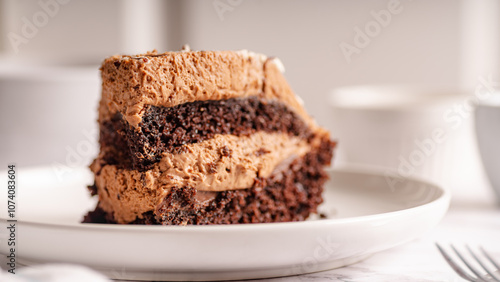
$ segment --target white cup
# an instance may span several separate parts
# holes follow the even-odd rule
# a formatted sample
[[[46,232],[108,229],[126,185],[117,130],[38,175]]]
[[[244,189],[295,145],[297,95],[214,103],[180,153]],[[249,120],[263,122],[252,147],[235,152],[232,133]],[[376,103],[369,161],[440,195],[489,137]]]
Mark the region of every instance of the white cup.
[[[483,99],[476,105],[475,120],[477,139],[483,165],[491,185],[497,197],[498,202],[500,203],[500,93],[496,93],[487,99]]]
[[[472,128],[472,110],[466,107],[464,116],[458,109],[468,101],[467,92],[443,88],[408,86],[355,86],[335,89],[330,93],[331,119],[330,129],[334,138],[338,139],[339,143],[336,153],[336,165],[371,167],[397,173],[402,178],[417,176],[439,183],[447,188],[454,182],[460,182],[460,171],[471,171],[468,165],[479,161],[475,151],[474,136]],[[470,159],[469,163],[463,164],[464,159]]]
[[[0,68],[0,128],[1,132],[0,145],[0,169],[5,169],[7,163],[15,163],[20,166],[51,165],[58,169],[65,169],[88,165],[96,153],[97,143],[97,112],[100,84],[98,66],[84,67],[54,66],[29,66],[16,64],[10,65],[2,64]]]

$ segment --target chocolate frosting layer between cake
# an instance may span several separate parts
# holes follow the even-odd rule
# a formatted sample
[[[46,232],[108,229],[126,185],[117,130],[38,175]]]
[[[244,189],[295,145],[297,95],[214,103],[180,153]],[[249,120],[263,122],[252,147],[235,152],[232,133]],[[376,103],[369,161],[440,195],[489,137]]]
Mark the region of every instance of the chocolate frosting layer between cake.
[[[119,223],[128,223],[143,213],[154,209],[170,191],[171,187],[190,187],[202,191],[220,191],[244,189],[252,187],[256,178],[268,178],[280,163],[287,162],[301,157],[311,150],[311,146],[319,146],[320,139],[310,144],[306,140],[283,133],[268,133],[261,131],[248,136],[218,135],[211,139],[202,142],[186,145],[177,153],[163,153],[160,162],[154,165],[152,169],[142,172],[135,170],[121,169],[114,165],[108,165],[99,158],[92,164],[91,168],[95,175],[95,180],[101,208],[115,215],[115,220]]]

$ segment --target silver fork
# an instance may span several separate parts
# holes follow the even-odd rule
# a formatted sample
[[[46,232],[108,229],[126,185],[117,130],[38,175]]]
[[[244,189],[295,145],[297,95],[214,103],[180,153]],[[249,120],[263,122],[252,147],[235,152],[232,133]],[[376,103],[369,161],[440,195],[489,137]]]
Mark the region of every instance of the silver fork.
[[[495,281],[500,282],[500,267],[498,263],[481,247],[479,247],[480,253],[482,254],[482,258],[474,252],[472,250],[467,244],[466,247],[470,255],[482,269],[481,271],[476,267],[470,263],[470,257],[468,261],[468,259],[452,245],[450,245],[451,248],[458,257],[473,274],[472,275],[466,270],[449,255],[442,246],[436,243],[436,245],[443,257],[456,273],[464,279],[470,281],[476,281],[480,282],[487,281]]]

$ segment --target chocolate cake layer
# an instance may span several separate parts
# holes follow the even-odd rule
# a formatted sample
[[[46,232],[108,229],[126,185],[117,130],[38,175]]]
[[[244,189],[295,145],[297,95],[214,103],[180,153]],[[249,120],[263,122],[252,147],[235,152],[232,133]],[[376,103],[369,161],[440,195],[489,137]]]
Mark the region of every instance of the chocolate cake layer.
[[[283,75],[284,69],[279,60],[247,51],[191,51],[187,48],[182,51],[159,54],[155,51],[132,56],[118,55],[105,59],[101,67],[102,94],[99,106],[100,152],[90,167],[94,175],[94,186],[89,188],[91,193],[100,197],[96,209],[85,217],[85,222],[133,224],[188,225],[297,221],[306,219],[322,201],[322,186],[327,177],[322,168],[330,163],[335,142],[330,141],[329,134],[306,113],[300,98],[294,94]]]
[[[287,166],[277,170],[268,178],[257,178],[252,187],[248,189],[206,193],[198,191],[191,187],[174,187],[155,210],[146,213],[129,224],[149,224],[180,225],[193,224],[197,225],[274,222],[297,221],[306,219],[310,213],[314,213],[321,202],[322,185],[328,178],[322,167],[329,164],[332,156],[332,150],[335,144],[324,138],[320,145],[302,157],[294,160]],[[98,207],[95,211],[87,213],[83,222],[90,223],[116,223],[112,214],[107,213]]]
[[[174,152],[183,145],[195,143],[210,139],[217,134],[230,134],[238,136],[250,135],[258,131],[273,132],[284,132],[294,136],[306,139],[310,137],[312,133],[308,126],[292,111],[286,105],[275,102],[267,102],[255,97],[212,101],[198,101],[175,106],[170,108],[162,107],[148,106],[138,127],[133,129],[122,119],[120,114],[116,114],[112,119],[101,124],[100,141],[101,148],[105,150],[104,158],[108,164],[118,164],[124,168],[145,171],[160,160],[162,152]]]

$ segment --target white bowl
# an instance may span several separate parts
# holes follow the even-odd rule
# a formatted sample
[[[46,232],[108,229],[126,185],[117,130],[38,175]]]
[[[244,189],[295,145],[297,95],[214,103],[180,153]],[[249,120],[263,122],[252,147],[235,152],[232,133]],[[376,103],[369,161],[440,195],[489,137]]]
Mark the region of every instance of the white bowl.
[[[50,164],[60,168],[69,168],[86,165],[95,154],[97,136],[96,127],[97,111],[100,83],[98,66],[86,67],[51,66],[29,66],[13,65],[9,66],[4,64],[0,68],[0,129],[2,133],[0,140],[0,164],[15,163],[21,166],[33,165]]]
[[[357,86],[334,89],[330,94],[329,101],[331,108],[331,123],[332,135],[339,140],[336,163],[342,164],[385,168],[392,171],[396,171],[401,177],[420,176],[448,187],[450,178],[458,171],[464,169],[455,167],[462,164],[457,159],[457,152],[466,151],[467,158],[474,159],[474,152],[467,152],[464,147],[473,148],[472,120],[466,119],[460,119],[457,123],[458,116],[453,106],[467,101],[466,91],[447,88],[396,85],[394,86]]]
[[[477,140],[481,157],[485,171],[487,174],[491,185],[496,194],[498,202],[500,203],[500,123],[500,93],[487,100],[483,100],[476,105],[475,120]]]

